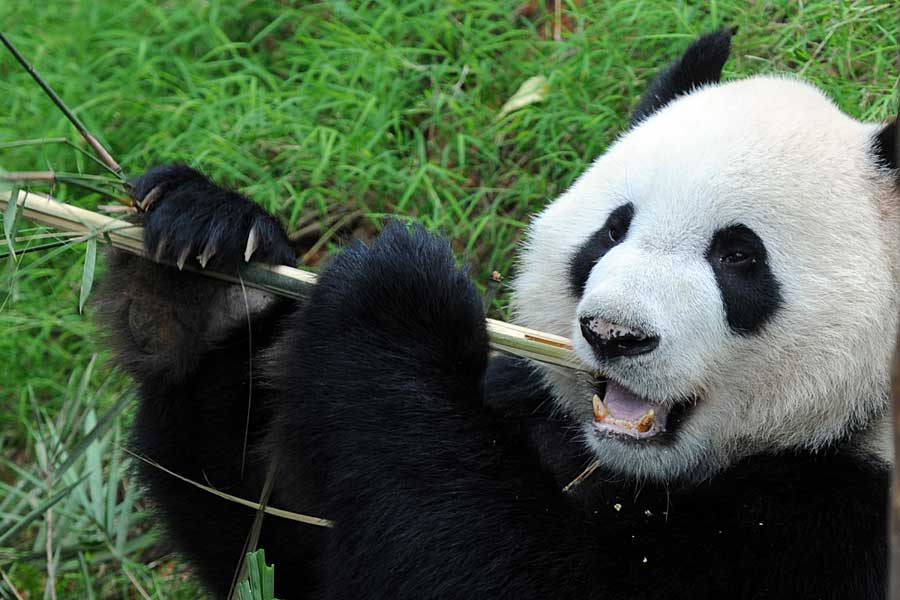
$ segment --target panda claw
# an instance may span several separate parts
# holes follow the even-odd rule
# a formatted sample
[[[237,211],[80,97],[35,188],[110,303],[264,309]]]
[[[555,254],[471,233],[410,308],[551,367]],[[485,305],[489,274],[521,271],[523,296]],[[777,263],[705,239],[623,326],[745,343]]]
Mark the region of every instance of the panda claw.
[[[149,208],[159,197],[162,191],[162,187],[158,185],[150,190],[142,199],[135,202],[139,210],[146,212]]]
[[[249,262],[252,256],[259,246],[259,236],[256,223],[254,224],[249,233],[244,254],[244,258],[245,262]]]
[[[186,246],[181,252],[178,257],[176,263],[179,271],[183,270],[184,265],[190,252],[190,246]]]
[[[197,259],[201,266],[201,267],[205,269],[209,261],[217,252],[217,248],[209,241],[204,248],[201,254],[197,256]]]
[[[163,237],[159,240],[154,253],[154,260],[157,262],[161,262],[165,251],[165,247],[167,242],[167,238]]]

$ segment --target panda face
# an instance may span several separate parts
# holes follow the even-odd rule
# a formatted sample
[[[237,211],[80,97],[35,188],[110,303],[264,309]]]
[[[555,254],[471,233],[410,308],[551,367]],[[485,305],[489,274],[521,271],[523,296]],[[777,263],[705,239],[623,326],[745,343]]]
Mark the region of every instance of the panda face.
[[[656,478],[704,477],[749,453],[790,448],[819,448],[882,417],[887,405],[888,374],[898,311],[896,188],[892,179],[872,155],[878,126],[860,123],[841,113],[820,91],[805,83],[787,78],[759,77],[702,88],[680,97],[643,120],[622,137],[563,194],[536,217],[528,232],[514,288],[514,312],[520,324],[571,337],[578,356],[593,374],[540,365],[562,408],[583,425],[585,439],[603,465],[615,471]]]

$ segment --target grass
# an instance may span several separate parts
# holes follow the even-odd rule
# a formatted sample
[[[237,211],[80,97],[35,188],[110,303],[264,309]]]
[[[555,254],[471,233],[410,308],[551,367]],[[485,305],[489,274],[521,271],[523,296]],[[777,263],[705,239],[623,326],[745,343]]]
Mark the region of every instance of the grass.
[[[38,10],[22,0],[0,3],[0,21],[4,30],[132,176],[159,162],[180,159],[199,167],[219,181],[241,189],[296,228],[344,211],[363,211],[354,232],[370,236],[388,215],[413,219],[447,235],[481,284],[493,270],[510,274],[516,243],[529,216],[566,187],[619,134],[638,95],[657,69],[699,33],[727,25],[741,28],[725,78],[764,72],[796,72],[820,85],[851,115],[868,120],[886,120],[896,108],[897,8],[890,2],[634,2],[564,2],[560,41],[553,38],[553,9],[539,0],[288,3],[258,2],[122,3],[50,0]],[[105,366],[106,349],[91,318],[78,312],[85,246],[81,244],[28,254],[3,266],[0,315],[0,598],[28,597],[191,598],[201,594],[183,566],[157,541],[121,450],[131,406],[124,377]],[[0,54],[0,143],[39,137],[77,137],[72,128],[7,54]],[[102,170],[66,145],[49,143],[0,149],[0,167],[9,171],[57,170],[101,174]],[[527,78],[544,75],[549,91],[545,99],[499,118],[500,109]],[[105,200],[72,186],[59,186],[54,193],[90,208]],[[337,246],[339,236],[325,235],[306,257],[313,264]],[[494,316],[505,317],[504,289],[491,307]],[[19,236],[38,230],[22,223]]]

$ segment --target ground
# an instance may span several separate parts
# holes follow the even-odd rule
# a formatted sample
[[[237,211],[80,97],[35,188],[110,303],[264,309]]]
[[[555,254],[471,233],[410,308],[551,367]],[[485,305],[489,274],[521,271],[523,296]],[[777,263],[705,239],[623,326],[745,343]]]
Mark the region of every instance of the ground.
[[[563,0],[558,21],[552,0],[281,3],[192,2],[188,3],[49,1],[37,10],[31,2],[13,0],[0,6],[2,29],[132,175],[162,161],[183,160],[244,191],[304,234],[298,242],[305,264],[313,267],[349,235],[370,236],[389,215],[412,219],[451,238],[460,260],[470,263],[479,285],[493,296],[492,316],[506,317],[506,287],[488,286],[491,272],[511,273],[516,243],[530,215],[567,186],[626,126],[629,110],[657,68],[699,34],[722,26],[739,26],[725,79],[761,72],[796,73],[822,86],[847,113],[866,120],[886,120],[896,108],[898,14],[893,2],[640,2],[616,0],[600,3]],[[125,378],[105,365],[107,354],[88,307],[79,313],[85,249],[84,243],[3,259],[0,300],[0,597],[193,598],[200,594],[189,573],[155,537],[139,492],[128,475],[125,432],[132,407]],[[0,51],[0,168],[7,171],[53,170],[102,174],[99,168],[62,144],[3,145],[18,140],[64,136],[77,141],[77,133],[8,54]],[[542,100],[501,116],[502,108],[525,80],[546,77]],[[89,208],[110,202],[75,186],[54,187],[59,196]],[[40,233],[28,224],[20,224],[19,237]]]

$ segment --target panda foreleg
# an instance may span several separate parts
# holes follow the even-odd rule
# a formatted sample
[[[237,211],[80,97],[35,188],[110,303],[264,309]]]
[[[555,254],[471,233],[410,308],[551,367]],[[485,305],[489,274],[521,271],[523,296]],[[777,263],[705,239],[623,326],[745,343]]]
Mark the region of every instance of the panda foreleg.
[[[250,500],[259,499],[268,463],[256,449],[269,420],[266,390],[258,384],[263,352],[273,342],[280,318],[294,309],[294,304],[178,268],[179,263],[231,272],[244,262],[252,230],[257,240],[250,259],[291,265],[294,256],[277,221],[246,198],[219,187],[194,170],[178,165],[155,168],[134,183],[136,203],[140,204],[146,252],[169,265],[120,252],[112,252],[100,303],[120,364],[134,377],[140,399],[129,445],[143,457],[196,482]],[[141,460],[137,470],[177,548],[197,567],[202,577],[219,596],[225,596],[255,515],[253,511],[200,490]],[[267,522],[261,538],[280,561],[300,561],[296,556],[279,554]]]
[[[418,228],[411,231],[392,223],[368,249],[358,244],[345,250],[320,279],[306,307],[273,350],[269,376],[276,390],[278,419],[267,443],[280,457],[279,487],[286,498],[306,494],[295,473],[315,471],[322,498],[321,516],[335,520],[323,562],[328,598],[542,598],[553,597],[561,581],[577,581],[583,534],[563,501],[557,485],[526,449],[506,446],[482,404],[482,388],[489,345],[481,303],[473,286],[456,265],[448,244]]]

